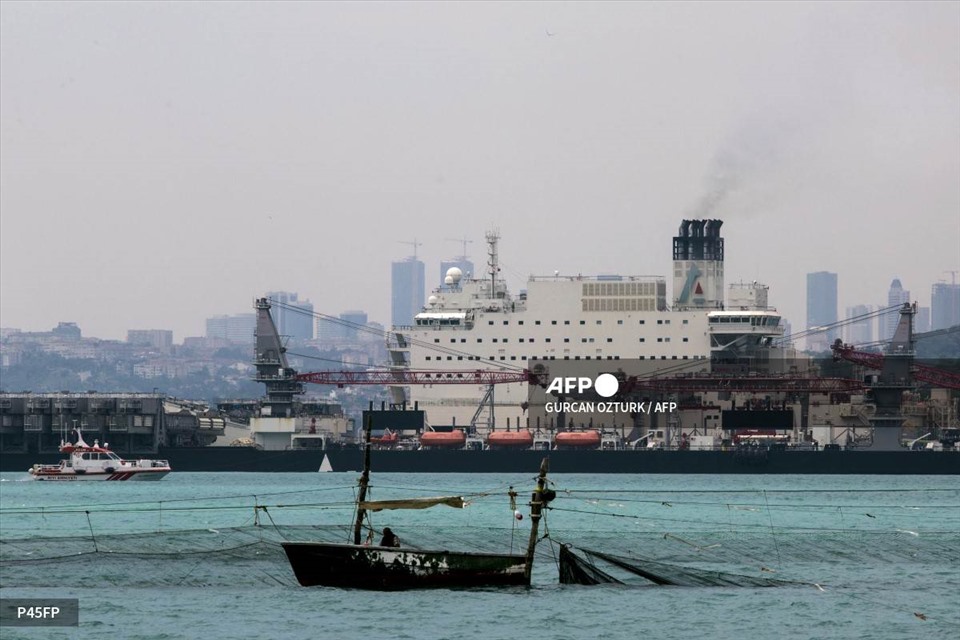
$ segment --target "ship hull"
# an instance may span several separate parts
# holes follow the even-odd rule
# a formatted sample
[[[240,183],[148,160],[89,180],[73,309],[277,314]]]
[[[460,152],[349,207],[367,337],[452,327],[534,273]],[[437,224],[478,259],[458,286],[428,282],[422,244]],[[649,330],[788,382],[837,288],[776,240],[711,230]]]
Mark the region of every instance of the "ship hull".
[[[286,542],[281,543],[301,586],[319,586],[379,590],[393,590],[526,585],[524,556],[443,551],[431,551],[397,548],[309,542]]]
[[[552,472],[561,473],[736,474],[802,474],[925,475],[960,475],[960,451],[762,451],[745,453],[736,451],[645,451],[555,450],[549,452]],[[359,448],[300,451],[264,451],[251,448],[224,447],[162,449],[161,453],[178,472],[318,472],[326,457],[333,472],[361,471],[362,456]],[[523,473],[536,466],[547,452],[535,450],[433,450],[411,451],[375,450],[372,454],[372,465],[380,472],[467,473]],[[0,457],[0,472],[22,471],[45,456],[35,454],[3,453]],[[51,462],[58,460],[60,454],[50,454]]]

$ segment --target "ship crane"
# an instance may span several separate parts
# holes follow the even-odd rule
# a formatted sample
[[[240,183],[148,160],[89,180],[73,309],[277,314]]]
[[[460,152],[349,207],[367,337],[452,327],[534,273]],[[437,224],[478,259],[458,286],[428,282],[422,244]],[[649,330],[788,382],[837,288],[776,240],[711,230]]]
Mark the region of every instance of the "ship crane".
[[[960,390],[960,375],[946,370],[914,362],[909,365],[909,372],[915,380],[929,383],[936,387]],[[838,339],[832,346],[835,360],[846,360],[872,370],[883,371],[885,359],[884,354],[872,352],[860,351]]]
[[[295,374],[295,379],[301,382],[336,386],[340,388],[355,385],[416,385],[461,384],[490,385],[496,384],[529,382],[536,379],[535,375],[526,370],[516,371],[483,370],[461,371],[448,370],[444,371],[374,370],[364,371],[324,371]]]

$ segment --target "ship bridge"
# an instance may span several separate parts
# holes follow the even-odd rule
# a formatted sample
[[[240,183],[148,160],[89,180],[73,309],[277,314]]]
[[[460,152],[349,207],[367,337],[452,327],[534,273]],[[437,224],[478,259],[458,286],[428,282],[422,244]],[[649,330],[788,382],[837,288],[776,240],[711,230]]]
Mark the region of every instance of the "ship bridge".
[[[785,329],[780,325],[781,317],[775,310],[769,309],[747,309],[716,311],[708,312],[708,329],[712,349],[729,349],[733,347],[763,346],[771,343],[773,339],[781,337]]]

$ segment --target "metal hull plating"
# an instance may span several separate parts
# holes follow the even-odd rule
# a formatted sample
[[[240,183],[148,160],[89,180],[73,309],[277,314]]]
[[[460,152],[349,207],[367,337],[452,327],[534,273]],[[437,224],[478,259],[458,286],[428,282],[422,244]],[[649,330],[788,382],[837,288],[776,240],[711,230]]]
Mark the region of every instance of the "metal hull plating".
[[[299,583],[303,586],[321,586],[378,590],[391,590],[496,586],[521,586],[527,584],[524,573],[525,557],[520,555],[490,554],[443,551],[426,551],[410,549],[342,544],[306,542],[284,542],[283,546]]]
[[[960,451],[765,451],[755,452],[719,451],[644,451],[554,450],[549,452],[552,471],[556,473],[818,474],[913,475],[960,475]],[[333,472],[356,472],[362,470],[362,451],[357,448],[332,449],[325,451],[263,451],[251,448],[221,447],[163,449],[161,453],[177,471],[200,472],[318,472],[326,456]],[[380,472],[467,473],[523,473],[536,466],[547,452],[531,450],[490,450],[486,451],[446,450],[405,451],[375,450],[372,454],[372,465]],[[40,459],[58,460],[59,454],[40,455],[4,453],[0,457],[0,472],[21,471]]]
[[[39,481],[55,481],[59,482],[72,481],[157,481],[163,478],[170,472],[169,470],[147,471],[123,471],[108,473],[85,473],[81,474],[73,473],[56,473],[31,475],[33,479]]]

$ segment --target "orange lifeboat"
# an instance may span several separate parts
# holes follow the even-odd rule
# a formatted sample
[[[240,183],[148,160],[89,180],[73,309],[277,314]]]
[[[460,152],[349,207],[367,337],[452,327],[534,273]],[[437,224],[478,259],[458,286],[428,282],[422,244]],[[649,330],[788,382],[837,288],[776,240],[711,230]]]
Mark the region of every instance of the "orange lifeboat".
[[[528,430],[516,431],[518,432],[508,431],[497,431],[490,433],[487,439],[487,443],[492,447],[529,448],[533,446],[533,436]]]
[[[421,445],[425,447],[448,448],[461,448],[465,445],[466,439],[465,433],[461,430],[455,430],[451,432],[438,432],[432,431],[424,432],[420,437]]]
[[[601,443],[601,435],[598,431],[591,430],[579,432],[566,432],[558,433],[555,437],[555,446],[569,448],[598,448]]]
[[[398,443],[398,433],[386,430],[381,437],[371,437],[371,443],[387,446],[392,446]]]

